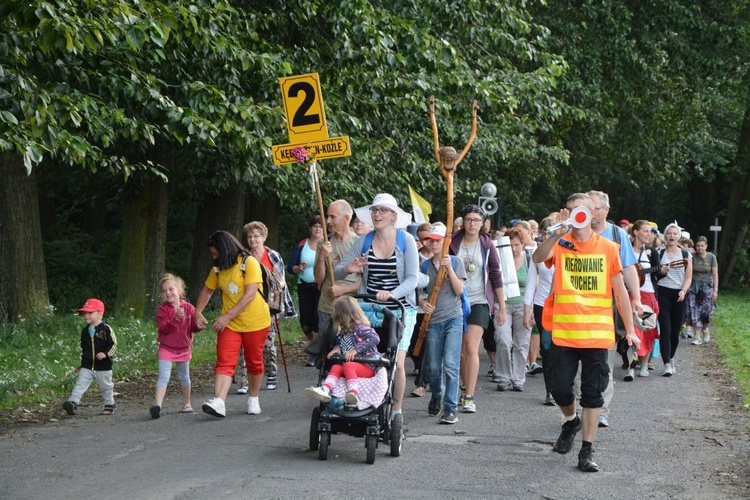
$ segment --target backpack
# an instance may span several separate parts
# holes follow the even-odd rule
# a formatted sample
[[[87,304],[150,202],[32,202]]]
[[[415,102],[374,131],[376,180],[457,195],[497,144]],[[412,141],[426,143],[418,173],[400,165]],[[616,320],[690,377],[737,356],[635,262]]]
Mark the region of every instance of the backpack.
[[[361,254],[367,254],[371,246],[374,237],[375,231],[369,231],[364,237],[363,243],[362,245]],[[396,242],[398,247],[402,253],[405,253],[405,238],[406,232],[400,229],[397,229],[397,240]]]
[[[264,265],[260,264],[262,279],[262,286],[258,291],[265,302],[268,304],[271,315],[281,314],[284,310],[284,299],[286,288],[286,281],[274,270],[269,271]],[[242,260],[240,268],[243,278],[245,277],[246,262],[250,255],[245,255]],[[214,271],[218,276],[219,269],[214,266]]]

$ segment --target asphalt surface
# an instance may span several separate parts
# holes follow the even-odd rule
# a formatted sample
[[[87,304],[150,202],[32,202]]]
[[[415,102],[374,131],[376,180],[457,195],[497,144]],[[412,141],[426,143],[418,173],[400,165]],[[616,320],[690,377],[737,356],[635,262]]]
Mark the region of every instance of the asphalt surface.
[[[407,430],[401,457],[393,458],[381,443],[374,465],[366,465],[364,439],[334,434],[326,462],[308,448],[310,417],[314,404],[304,397],[303,388],[316,381],[316,370],[298,365],[290,366],[291,394],[282,373],[278,390],[261,392],[262,415],[246,415],[246,397],[229,394],[226,419],[220,420],[200,412],[193,415],[179,414],[180,398],[170,387],[163,417],[152,421],[148,412],[151,397],[121,398],[114,416],[98,415],[101,406],[95,386],[88,390],[78,416],[68,417],[62,410],[51,422],[38,425],[5,425],[0,428],[0,498],[110,498],[114,499],[275,498],[507,498],[540,499],[621,498],[750,498],[748,417],[739,392],[717,358],[714,345],[692,346],[683,341],[678,351],[675,377],[662,378],[660,360],[649,378],[624,383],[619,366],[609,428],[598,430],[594,458],[603,470],[588,474],[576,470],[580,433],[572,452],[564,456],[551,451],[560,429],[560,409],[542,406],[544,395],[542,376],[528,377],[525,392],[497,392],[485,375],[489,362],[483,357],[475,414],[460,414],[457,425],[441,425],[427,414],[428,398],[407,398],[404,407]],[[194,407],[210,396],[210,380],[194,381]]]

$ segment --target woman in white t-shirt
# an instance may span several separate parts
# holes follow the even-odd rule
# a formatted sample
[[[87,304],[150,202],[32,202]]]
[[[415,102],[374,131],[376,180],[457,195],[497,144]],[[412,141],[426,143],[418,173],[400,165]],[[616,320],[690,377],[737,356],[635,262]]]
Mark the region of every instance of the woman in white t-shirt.
[[[682,230],[675,222],[667,225],[664,233],[665,241],[665,249],[660,254],[660,263],[662,267],[659,274],[658,289],[660,340],[661,357],[664,363],[663,376],[669,377],[676,373],[673,357],[674,358],[679,341],[679,336],[686,312],[686,297],[692,281],[692,255],[678,246]]]

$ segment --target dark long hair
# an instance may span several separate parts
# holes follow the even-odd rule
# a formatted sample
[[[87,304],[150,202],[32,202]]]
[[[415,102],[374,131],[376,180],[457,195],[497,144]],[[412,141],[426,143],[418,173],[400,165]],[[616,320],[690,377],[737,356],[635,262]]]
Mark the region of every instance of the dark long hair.
[[[209,238],[207,247],[212,247],[217,249],[219,256],[214,261],[214,265],[221,270],[233,267],[237,262],[237,258],[240,254],[247,255],[249,254],[248,250],[244,248],[237,238],[228,232],[220,230],[213,233]]]

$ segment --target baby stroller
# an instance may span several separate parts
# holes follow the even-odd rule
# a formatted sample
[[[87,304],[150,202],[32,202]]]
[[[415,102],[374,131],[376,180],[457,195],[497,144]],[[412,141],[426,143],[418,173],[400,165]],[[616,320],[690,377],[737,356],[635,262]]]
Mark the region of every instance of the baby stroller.
[[[370,357],[356,356],[354,361],[375,365],[384,369],[378,368],[374,377],[385,377],[386,391],[379,404],[362,409],[344,403],[343,399],[333,398],[329,403],[320,403],[312,412],[309,441],[310,449],[319,452],[318,456],[320,460],[327,460],[331,434],[345,434],[357,437],[365,437],[366,459],[367,464],[374,464],[376,451],[379,442],[390,446],[390,455],[396,457],[400,456],[403,437],[403,415],[399,413],[390,422],[390,416],[393,403],[392,391],[397,358],[398,345],[403,332],[403,326],[397,314],[390,310],[382,303],[368,303],[369,318],[380,339],[378,349],[383,359],[374,359]],[[341,354],[325,360],[328,350],[324,350],[317,385],[321,385],[332,364],[342,364],[345,360]],[[394,298],[388,301],[400,308],[400,317],[404,318],[404,306]],[[352,297],[358,299],[375,299],[375,295],[357,294]],[[335,345],[335,333],[327,332],[330,346]]]

